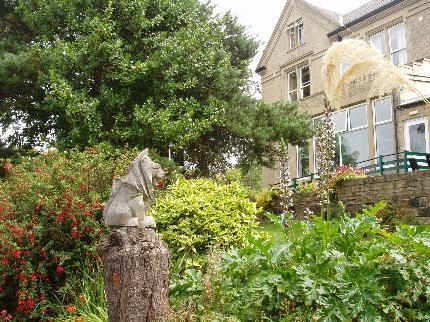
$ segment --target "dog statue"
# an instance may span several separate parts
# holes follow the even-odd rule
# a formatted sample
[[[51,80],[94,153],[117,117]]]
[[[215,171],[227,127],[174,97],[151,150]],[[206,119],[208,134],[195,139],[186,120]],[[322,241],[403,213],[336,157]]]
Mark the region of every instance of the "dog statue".
[[[154,178],[162,178],[165,174],[160,165],[154,162],[149,158],[147,148],[136,157],[132,163],[125,177],[114,179],[111,193],[107,204],[103,212],[103,218],[106,225],[120,228],[123,227],[132,227],[155,228],[155,219],[151,216],[146,216],[146,212],[155,201],[154,190],[152,182]]]

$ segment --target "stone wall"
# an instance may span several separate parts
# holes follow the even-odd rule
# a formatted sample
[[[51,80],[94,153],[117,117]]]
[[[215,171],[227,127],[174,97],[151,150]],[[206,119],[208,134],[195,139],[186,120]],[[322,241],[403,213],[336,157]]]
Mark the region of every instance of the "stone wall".
[[[364,208],[381,200],[388,200],[393,202],[403,209],[407,209],[414,211],[420,222],[430,224],[430,170],[412,172],[370,177],[362,179],[348,180],[341,183],[338,188],[336,194],[338,200],[343,202],[348,211],[353,212],[357,212]],[[316,213],[319,213],[318,199],[315,193],[297,193],[293,196],[296,213],[303,213],[307,208]]]

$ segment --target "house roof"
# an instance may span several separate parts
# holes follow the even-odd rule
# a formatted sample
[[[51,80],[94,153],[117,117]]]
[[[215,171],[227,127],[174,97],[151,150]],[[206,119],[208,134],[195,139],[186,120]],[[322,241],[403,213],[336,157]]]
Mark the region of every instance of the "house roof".
[[[342,26],[333,31],[328,34],[329,37],[335,35],[340,32],[352,26],[373,16],[383,11],[406,0],[372,0],[357,8],[349,12],[342,16],[343,22]]]
[[[317,10],[322,14],[329,20],[331,20],[334,24],[339,25],[341,25],[342,21],[342,15],[336,12],[332,11],[326,9],[312,4],[305,0],[306,4],[311,7]]]
[[[389,4],[393,2],[395,2],[395,0],[373,0],[347,13],[343,16],[343,22],[345,25],[355,21]]]
[[[295,1],[291,0],[287,0],[286,3],[278,21],[266,46],[261,57],[256,70],[257,73],[265,69],[266,59],[270,56],[271,52],[271,48],[275,45],[279,37],[281,30],[283,21],[287,14],[288,8],[290,8],[293,2],[296,3],[302,3],[310,9],[328,21],[333,25],[333,28],[340,27],[341,15],[332,11],[327,10],[311,4],[304,0],[297,0]]]
[[[298,0],[300,1],[308,6],[332,23],[334,30],[328,33],[328,37],[333,36],[360,22],[365,20],[381,12],[406,0],[372,0],[357,8],[343,15],[337,13],[314,5],[304,0]],[[273,46],[276,41],[276,35],[279,31],[283,17],[286,12],[286,9],[292,0],[288,0],[276,27],[264,51],[256,70],[257,73],[265,69],[265,61],[269,55],[269,47]]]

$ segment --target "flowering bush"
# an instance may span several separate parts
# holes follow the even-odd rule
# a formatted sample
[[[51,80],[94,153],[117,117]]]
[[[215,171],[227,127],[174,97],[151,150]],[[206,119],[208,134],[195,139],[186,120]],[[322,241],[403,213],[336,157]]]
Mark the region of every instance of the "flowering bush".
[[[37,319],[51,314],[51,303],[54,299],[54,294],[60,292],[75,280],[79,280],[84,260],[96,258],[95,246],[101,234],[105,233],[105,228],[101,221],[103,204],[109,196],[113,177],[122,175],[137,151],[114,150],[106,146],[99,146],[82,152],[72,151],[66,153],[52,152],[29,159],[25,159],[14,165],[8,164],[6,176],[0,183],[0,308],[3,320],[14,317],[18,320]],[[64,297],[65,305],[72,299]]]
[[[332,176],[330,180],[330,185],[333,189],[334,188],[341,182],[345,180],[362,178],[366,178],[367,176],[364,170],[360,168],[352,167],[354,166],[344,165],[346,166],[341,166],[337,167]]]

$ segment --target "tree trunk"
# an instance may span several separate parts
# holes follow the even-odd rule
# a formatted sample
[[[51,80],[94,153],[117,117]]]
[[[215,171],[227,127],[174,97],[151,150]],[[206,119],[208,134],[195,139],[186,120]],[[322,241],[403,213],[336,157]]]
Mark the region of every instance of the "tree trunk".
[[[123,322],[166,321],[170,313],[169,300],[169,271],[170,255],[167,247],[153,229],[134,227],[126,227],[124,231],[114,230],[107,236],[103,236],[98,248],[103,262],[109,318],[109,322]]]

